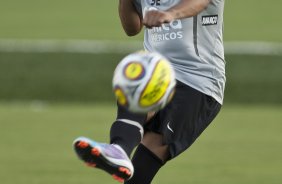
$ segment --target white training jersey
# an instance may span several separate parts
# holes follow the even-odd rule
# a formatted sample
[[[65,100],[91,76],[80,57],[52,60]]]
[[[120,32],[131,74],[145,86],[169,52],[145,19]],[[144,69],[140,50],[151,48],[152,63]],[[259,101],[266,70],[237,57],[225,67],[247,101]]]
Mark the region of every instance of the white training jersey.
[[[223,41],[223,18],[224,0],[211,0],[211,3],[200,13],[196,16],[179,20],[175,20],[168,24],[164,24],[160,27],[155,27],[151,29],[145,28],[144,35],[144,48],[149,51],[155,51],[160,53],[166,57],[172,64],[175,70],[177,80],[182,82],[199,91],[212,97],[222,104],[223,100],[225,83],[226,79],[225,74],[225,65]],[[167,10],[177,4],[182,0],[134,0],[136,8],[140,14],[144,16],[146,11],[151,10]]]

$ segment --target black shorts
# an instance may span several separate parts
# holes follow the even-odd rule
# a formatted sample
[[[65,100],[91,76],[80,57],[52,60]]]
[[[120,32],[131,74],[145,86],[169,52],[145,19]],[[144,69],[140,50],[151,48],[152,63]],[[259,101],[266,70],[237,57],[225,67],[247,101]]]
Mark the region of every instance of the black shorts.
[[[162,134],[164,138],[163,143],[169,146],[170,158],[171,159],[175,157],[192,145],[192,144],[199,136],[208,126],[220,111],[221,105],[215,99],[196,90],[180,82],[177,82],[176,91],[174,96],[171,102],[163,109],[157,112],[151,120],[145,124],[146,115],[136,114],[129,112],[123,108],[118,107],[118,119],[129,119],[140,122],[144,127],[145,132],[152,131],[156,133]]]

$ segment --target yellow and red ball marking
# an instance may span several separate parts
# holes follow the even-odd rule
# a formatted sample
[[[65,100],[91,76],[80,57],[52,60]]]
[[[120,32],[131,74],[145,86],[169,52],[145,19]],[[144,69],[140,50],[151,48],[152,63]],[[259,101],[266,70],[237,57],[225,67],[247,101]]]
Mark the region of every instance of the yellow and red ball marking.
[[[128,64],[124,69],[124,76],[128,79],[133,80],[137,80],[143,77],[144,76],[144,72],[145,72],[144,68],[142,64],[138,62],[132,62]]]
[[[118,103],[123,106],[127,106],[128,105],[128,101],[126,96],[122,90],[123,89],[121,89],[117,87],[117,88],[114,89],[114,93],[116,97]]]
[[[148,107],[153,105],[159,102],[165,94],[168,87],[170,85],[172,72],[170,66],[167,61],[162,59],[163,60],[158,61],[150,79],[147,84],[142,93],[140,96],[139,102],[140,106],[144,107]]]

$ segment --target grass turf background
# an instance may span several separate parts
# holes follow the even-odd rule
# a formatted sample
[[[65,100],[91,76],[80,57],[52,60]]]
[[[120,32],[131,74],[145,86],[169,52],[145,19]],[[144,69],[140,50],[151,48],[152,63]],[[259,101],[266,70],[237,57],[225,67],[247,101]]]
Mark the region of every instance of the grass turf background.
[[[55,102],[84,102],[93,103],[107,101],[114,101],[111,85],[112,75],[117,62],[126,54],[81,54],[59,53],[0,53],[0,82],[1,86],[0,95],[0,101],[22,101],[39,100]],[[281,56],[261,56],[239,55],[226,55],[227,64],[226,66],[227,82],[225,96],[225,103],[269,103],[282,104],[282,80],[281,69],[282,67]]]
[[[108,132],[112,121],[115,117],[115,109],[114,104],[82,105],[73,105],[21,104],[0,104],[0,120],[1,124],[0,135],[1,152],[0,157],[0,176],[2,184],[60,184],[64,183],[71,184],[82,184],[95,183],[112,184],[116,183],[105,173],[99,170],[95,170],[87,167],[77,159],[72,149],[72,142],[75,137],[82,135],[94,138],[99,141],[108,141]],[[197,184],[271,184],[280,184],[282,179],[281,170],[282,170],[281,147],[282,136],[281,132],[282,110],[281,106],[256,106],[226,105],[218,117],[189,150],[171,162],[159,172],[153,184],[169,184],[173,183],[182,184],[192,183]]]
[[[42,0],[1,0],[0,13],[0,20],[1,24],[0,31],[0,38],[29,39],[89,39],[112,40],[122,40],[141,39],[142,35],[128,39],[122,30],[118,16],[117,9],[118,5],[118,1],[114,0],[110,1],[94,0],[50,0],[46,1]],[[256,40],[282,42],[281,34],[282,30],[281,18],[282,14],[281,8],[282,4],[282,0],[270,0],[266,1],[260,0],[225,0],[225,41],[236,40]]]

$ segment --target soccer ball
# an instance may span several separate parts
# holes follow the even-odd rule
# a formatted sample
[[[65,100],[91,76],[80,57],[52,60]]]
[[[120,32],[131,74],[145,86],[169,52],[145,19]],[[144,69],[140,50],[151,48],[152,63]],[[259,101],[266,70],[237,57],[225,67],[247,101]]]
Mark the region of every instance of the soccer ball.
[[[146,113],[152,111],[156,111],[162,108],[172,99],[174,92],[176,83],[174,71],[169,61],[161,55],[154,52],[150,52],[140,51],[128,55],[124,58],[121,61],[117,66],[114,73],[113,80],[113,88],[117,101],[121,106],[126,107],[130,111],[138,113]]]

